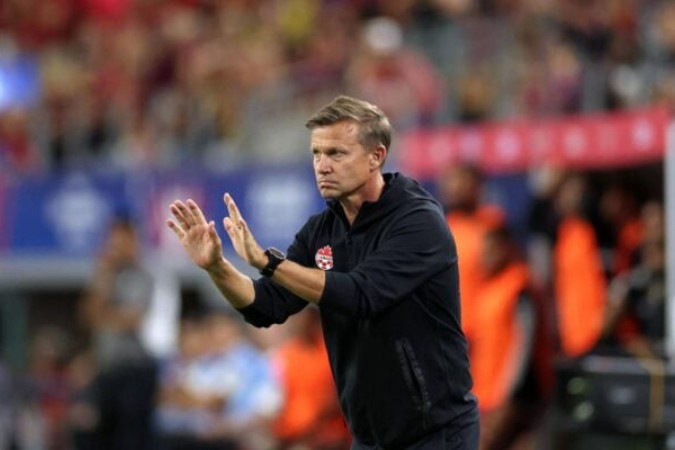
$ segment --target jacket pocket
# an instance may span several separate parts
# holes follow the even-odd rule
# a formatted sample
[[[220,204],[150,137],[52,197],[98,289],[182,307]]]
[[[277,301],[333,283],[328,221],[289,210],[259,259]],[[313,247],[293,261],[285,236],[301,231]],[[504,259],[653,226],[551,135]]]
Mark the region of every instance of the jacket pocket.
[[[403,376],[410,393],[414,406],[422,414],[423,427],[426,428],[428,423],[428,417],[431,406],[431,402],[428,387],[422,370],[411,344],[409,340],[404,338],[396,341],[396,349]]]

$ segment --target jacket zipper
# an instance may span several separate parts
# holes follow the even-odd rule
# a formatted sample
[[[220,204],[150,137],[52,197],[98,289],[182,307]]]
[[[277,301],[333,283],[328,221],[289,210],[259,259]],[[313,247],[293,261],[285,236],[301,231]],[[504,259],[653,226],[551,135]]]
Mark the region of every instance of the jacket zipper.
[[[431,406],[429,391],[420,366],[411,344],[407,338],[396,340],[396,348],[398,355],[405,382],[411,393],[413,402],[418,410],[421,411],[423,428],[427,429],[428,423],[428,417]]]

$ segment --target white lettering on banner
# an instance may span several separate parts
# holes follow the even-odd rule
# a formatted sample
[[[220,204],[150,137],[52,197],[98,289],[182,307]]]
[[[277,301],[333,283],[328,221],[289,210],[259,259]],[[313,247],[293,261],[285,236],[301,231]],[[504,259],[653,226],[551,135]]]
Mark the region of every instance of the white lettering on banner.
[[[505,162],[509,162],[518,158],[522,146],[518,135],[510,129],[505,129],[500,131],[496,139],[495,145],[496,145],[497,152],[501,160]]]
[[[653,145],[654,137],[654,131],[652,125],[648,122],[644,120],[638,120],[633,127],[633,137],[634,143],[636,150],[640,151],[644,151],[648,150],[651,145]]]
[[[473,128],[460,134],[459,141],[459,148],[461,159],[469,161],[477,161],[482,153],[484,146],[484,139],[481,133]]]
[[[564,142],[565,153],[572,159],[578,159],[587,151],[591,150],[588,145],[588,140],[586,137],[584,129],[579,126],[571,126],[565,131]]]
[[[48,222],[52,224],[55,235],[66,251],[75,252],[93,249],[111,214],[111,205],[106,201],[106,197],[97,191],[92,185],[89,179],[83,174],[69,176],[60,187],[56,189],[54,194],[45,204],[45,212]]]

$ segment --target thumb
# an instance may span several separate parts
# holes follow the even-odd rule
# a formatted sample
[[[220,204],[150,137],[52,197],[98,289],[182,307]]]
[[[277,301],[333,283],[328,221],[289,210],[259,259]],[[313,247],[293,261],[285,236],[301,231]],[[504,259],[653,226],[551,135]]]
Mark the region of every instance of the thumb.
[[[210,237],[213,241],[219,245],[221,245],[221,240],[216,230],[215,223],[214,221],[210,221],[208,224],[208,233]]]

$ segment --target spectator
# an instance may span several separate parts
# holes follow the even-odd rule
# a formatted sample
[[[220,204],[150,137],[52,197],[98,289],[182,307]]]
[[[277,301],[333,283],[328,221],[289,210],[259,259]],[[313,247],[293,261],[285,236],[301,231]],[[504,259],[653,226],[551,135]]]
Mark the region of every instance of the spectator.
[[[505,226],[486,232],[481,254],[481,264],[485,275],[476,293],[476,311],[481,321],[481,327],[475,331],[470,362],[474,383],[474,390],[479,400],[482,419],[481,448],[485,450],[513,448],[513,444],[519,441],[522,446],[527,441],[533,444],[532,431],[538,423],[539,414],[545,405],[545,396],[551,381],[550,361],[546,357],[550,354],[544,332],[540,308],[530,284],[529,270]]]
[[[654,42],[655,49],[659,58],[671,64],[675,62],[675,26],[673,25],[675,18],[675,5],[669,1],[656,2],[653,10],[652,23],[653,27],[648,30]]]
[[[627,274],[619,277],[613,281],[607,316],[607,328],[606,333],[611,334],[616,332],[617,324],[622,317],[627,315],[637,320],[637,333],[629,336],[623,336],[622,344],[627,351],[634,355],[644,357],[664,357],[665,321],[665,258],[664,243],[660,241],[649,241],[644,243],[641,248],[641,263]]]
[[[350,446],[351,438],[341,413],[322,335],[320,319],[316,308],[309,308],[293,317],[295,332],[287,341],[274,351],[274,358],[279,371],[284,391],[284,403],[274,424],[274,430],[280,449],[291,449],[301,446],[315,450],[347,450]]]
[[[411,127],[433,123],[442,105],[445,87],[434,66],[420,53],[404,44],[402,31],[399,24],[388,18],[375,18],[364,25],[361,45],[355,53],[347,71],[347,83],[353,91],[375,103],[381,105],[383,110],[391,119],[394,125],[404,129]]]
[[[213,168],[214,148],[226,147],[237,163],[239,154],[254,162],[278,144],[271,138],[250,142],[252,124],[260,124],[260,111],[276,111],[280,102],[290,117],[298,117],[349,84],[350,89],[377,102],[403,127],[429,124],[453,115],[468,123],[506,114],[537,116],[589,110],[633,107],[658,99],[673,100],[668,72],[673,60],[670,2],[571,2],[433,0],[428,2],[351,1],[347,2],[301,0],[273,2],[200,2],[180,0],[162,2],[46,0],[42,2],[11,0],[0,11],[5,39],[41,62],[44,83],[34,112],[42,112],[29,136],[30,146],[42,145],[47,162],[80,166],[89,159],[120,162],[118,169],[134,168],[139,155],[125,148],[124,141],[143,142],[141,159],[152,167],[171,168],[189,159]],[[190,106],[188,122],[165,128],[154,107],[166,95],[183,97]],[[65,55],[58,70],[69,98],[54,98],[51,86],[54,74],[52,60],[54,55]],[[269,112],[271,129],[286,116]],[[446,78],[460,89],[446,96]],[[484,61],[496,61],[486,68]]]
[[[13,108],[7,111],[0,111],[0,170],[6,174],[18,176],[36,172],[41,168],[42,162],[40,157],[29,126],[30,122],[30,112],[24,109]]]
[[[590,222],[584,217],[583,202],[586,196],[586,181],[580,174],[570,174],[562,183],[556,197],[556,207],[560,220],[557,229],[556,239],[553,251],[554,273],[554,291],[556,307],[558,332],[562,354],[569,357],[578,357],[590,351],[598,342],[601,333],[606,301],[606,282],[599,249],[595,232]]]
[[[643,357],[664,357],[665,321],[665,282],[665,249],[663,231],[663,209],[659,203],[649,202],[643,209],[643,219],[649,228],[640,247],[639,262],[630,272],[620,274],[613,279],[610,285],[604,332],[605,336],[615,338],[629,353]],[[634,332],[620,334],[621,319],[631,318],[636,325]]]
[[[643,225],[640,217],[638,199],[633,190],[619,184],[614,184],[605,188],[601,195],[598,207],[601,220],[608,229],[606,233],[610,235],[604,241],[607,248],[605,265],[607,273],[612,276],[625,272],[633,267],[636,263],[638,249],[643,238]],[[603,243],[603,239],[599,235],[599,241]]]
[[[462,123],[470,124],[484,121],[492,117],[492,109],[495,97],[494,92],[495,90],[493,81],[489,74],[484,70],[474,69],[458,80],[458,120]]]
[[[530,191],[533,197],[527,220],[527,245],[528,261],[531,271],[532,280],[537,289],[552,295],[553,276],[552,255],[559,219],[555,204],[555,198],[562,182],[565,178],[566,172],[561,168],[551,164],[547,164],[532,170],[530,176]]]
[[[75,352],[68,363],[67,370],[68,381],[71,389],[71,396],[69,400],[67,420],[72,448],[78,450],[95,450],[100,443],[100,438],[97,431],[100,420],[100,414],[96,399],[94,382],[97,372],[94,355],[91,347],[84,347]]]
[[[166,447],[172,450],[185,449],[259,449],[269,445],[270,437],[268,430],[282,400],[280,387],[272,369],[271,361],[246,339],[239,321],[224,311],[210,312],[205,318],[194,324],[184,322],[181,355],[172,362],[164,378],[159,414],[160,426],[165,435],[163,440]]]
[[[28,378],[29,397],[34,404],[43,427],[41,435],[46,448],[53,450],[65,450],[69,448],[67,418],[71,397],[72,389],[67,370],[67,363],[70,357],[71,347],[70,338],[64,330],[53,326],[43,326],[36,331],[33,338],[31,347]]]
[[[190,315],[181,320],[178,348],[175,354],[161,364],[160,385],[156,418],[162,448],[171,449],[200,449],[233,447],[232,442],[205,438],[212,424],[213,417],[222,406],[224,400],[219,396],[196,396],[191,385],[191,374],[209,359],[209,330],[204,317]]]
[[[243,322],[229,311],[215,311],[209,318],[210,339],[214,346],[211,367],[194,375],[193,383],[199,393],[216,393],[224,399],[223,407],[218,418],[209,434],[216,437],[223,437],[235,441],[238,448],[266,448],[270,438],[268,430],[283,400],[281,388],[272,367],[271,360],[249,341],[243,330]]]
[[[504,212],[496,206],[483,204],[483,175],[477,167],[469,164],[459,164],[448,169],[441,179],[439,187],[440,195],[446,210],[446,220],[455,238],[459,262],[459,269],[461,296],[462,326],[470,345],[470,354],[473,350],[471,344],[475,332],[481,327],[476,296],[478,288],[482,282],[484,273],[481,263],[481,250],[485,236],[488,231],[505,222]]]
[[[147,449],[153,440],[151,429],[152,409],[155,401],[156,375],[155,363],[142,344],[139,335],[141,325],[149,305],[154,287],[152,277],[143,266],[140,257],[140,244],[134,224],[128,218],[117,218],[110,224],[107,237],[89,285],[81,301],[81,313],[84,324],[92,334],[97,370],[97,374],[92,388],[99,417],[95,435],[100,449],[120,450]]]

